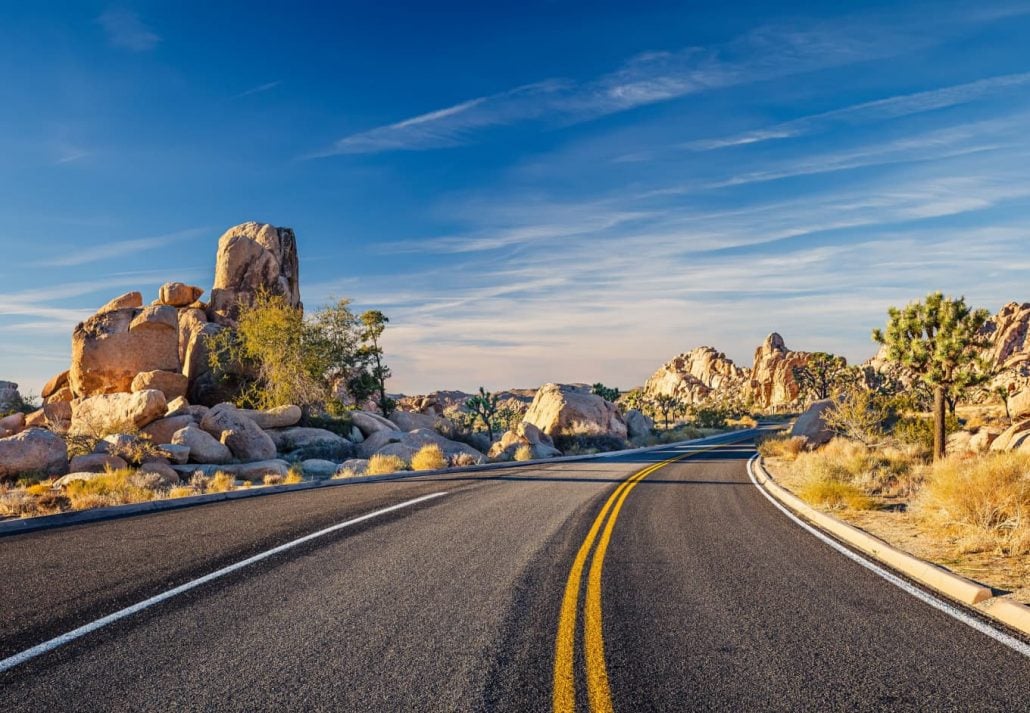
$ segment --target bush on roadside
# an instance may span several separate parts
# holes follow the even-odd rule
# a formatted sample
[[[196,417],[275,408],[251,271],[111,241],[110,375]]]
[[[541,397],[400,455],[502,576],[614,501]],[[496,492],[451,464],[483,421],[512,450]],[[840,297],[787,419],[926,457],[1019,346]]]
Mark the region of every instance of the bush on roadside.
[[[287,485],[292,484],[298,484],[304,481],[302,469],[298,465],[294,465],[289,468],[286,476],[282,478],[282,483]]]
[[[523,444],[516,449],[514,456],[514,461],[529,461],[534,459],[533,447],[528,444]]]
[[[64,494],[69,499],[72,509],[82,509],[145,502],[156,499],[159,495],[159,491],[148,487],[142,487],[138,482],[135,471],[131,469],[109,470],[89,480],[72,481],[65,489]]]
[[[369,460],[366,475],[375,475],[388,474],[406,470],[408,467],[406,462],[401,458],[395,455],[381,454],[375,454]]]
[[[934,427],[932,418],[919,416],[904,416],[895,423],[892,430],[892,435],[896,441],[902,444],[919,447],[928,455],[932,453],[934,438]],[[953,415],[949,415],[945,420],[946,434],[950,434],[960,430],[961,426],[957,418]]]
[[[447,467],[447,459],[439,445],[434,443],[423,445],[413,456],[411,462],[411,466],[412,470],[416,471],[439,470]]]
[[[204,491],[213,493],[226,492],[233,490],[235,486],[235,476],[229,473],[222,471],[218,471],[211,477],[206,479]]]
[[[581,434],[564,434],[554,437],[554,443],[556,448],[566,455],[586,455],[627,449],[627,443],[621,439],[611,436],[600,434],[579,433]]]
[[[470,453],[461,452],[453,456],[451,460],[451,465],[455,467],[465,467],[477,465],[479,461],[475,456]]]
[[[791,436],[785,432],[780,434],[771,435],[761,439],[757,446],[759,453],[766,458],[779,458],[789,461],[793,461],[806,450],[807,439],[801,436]]]
[[[872,507],[872,502],[860,489],[850,483],[824,478],[807,479],[799,490],[798,495],[809,503],[819,505],[831,509],[845,509],[864,510]]]
[[[914,509],[925,522],[943,533],[960,538],[957,547],[965,553],[995,549],[1011,555],[1024,555],[1030,553],[1030,455],[1018,453],[992,453],[981,457],[965,458],[953,456],[932,465]]]

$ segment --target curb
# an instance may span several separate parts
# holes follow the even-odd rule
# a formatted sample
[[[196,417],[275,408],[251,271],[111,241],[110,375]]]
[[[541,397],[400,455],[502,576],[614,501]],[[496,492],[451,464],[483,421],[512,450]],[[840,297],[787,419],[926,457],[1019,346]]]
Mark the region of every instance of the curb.
[[[815,509],[776,482],[765,468],[763,460],[760,456],[754,462],[754,474],[764,490],[796,514],[845,543],[953,600],[960,602],[1026,635],[1030,635],[1030,607],[1010,599],[995,597],[990,588],[954,573],[897,548],[861,529]]]
[[[390,481],[437,475],[454,475],[531,467],[559,463],[595,460],[657,451],[685,445],[698,444],[730,436],[742,436],[758,429],[746,429],[737,431],[730,431],[702,438],[654,446],[578,456],[566,456],[528,461],[489,463],[473,466],[421,471],[405,471],[381,475],[311,481],[292,485],[258,486],[247,489],[99,508],[0,522],[0,537],[121,518],[143,514],[181,509],[211,503],[356,484]]]

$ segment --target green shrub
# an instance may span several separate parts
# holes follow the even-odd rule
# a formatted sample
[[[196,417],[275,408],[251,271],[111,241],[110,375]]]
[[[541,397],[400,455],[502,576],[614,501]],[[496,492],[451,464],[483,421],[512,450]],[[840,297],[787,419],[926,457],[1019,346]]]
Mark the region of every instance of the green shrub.
[[[897,441],[903,444],[916,446],[928,452],[932,451],[934,440],[934,426],[932,418],[919,416],[907,416],[897,420],[893,427],[892,434]],[[961,427],[955,415],[949,415],[945,420],[946,434],[958,431]]]

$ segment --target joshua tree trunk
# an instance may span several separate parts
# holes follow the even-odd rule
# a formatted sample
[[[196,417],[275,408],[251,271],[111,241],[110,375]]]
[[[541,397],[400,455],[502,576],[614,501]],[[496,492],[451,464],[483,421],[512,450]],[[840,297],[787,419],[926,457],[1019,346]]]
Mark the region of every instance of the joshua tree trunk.
[[[942,459],[945,455],[946,433],[946,391],[944,386],[936,386],[934,390],[934,409],[933,413],[934,427],[934,444],[933,453],[935,461]]]

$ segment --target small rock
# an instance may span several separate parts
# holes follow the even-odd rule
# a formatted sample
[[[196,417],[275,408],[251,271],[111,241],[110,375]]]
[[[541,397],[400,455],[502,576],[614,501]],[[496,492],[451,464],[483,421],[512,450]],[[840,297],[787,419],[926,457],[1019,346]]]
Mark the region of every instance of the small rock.
[[[179,445],[189,448],[189,459],[196,463],[213,464],[225,464],[232,461],[233,455],[229,448],[205,431],[194,425],[190,425],[175,432],[170,440],[173,445]]]
[[[170,282],[162,285],[159,290],[159,296],[158,301],[163,304],[175,307],[185,307],[196,301],[203,294],[204,290],[198,287],[192,286],[179,282]]]

